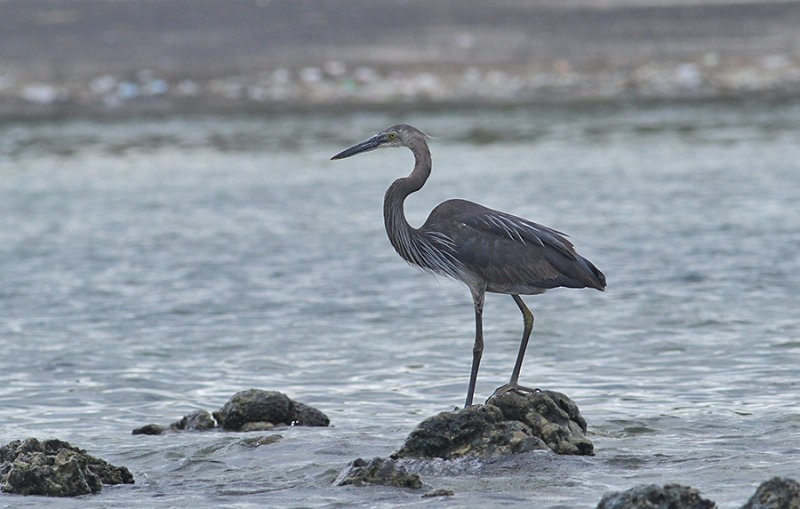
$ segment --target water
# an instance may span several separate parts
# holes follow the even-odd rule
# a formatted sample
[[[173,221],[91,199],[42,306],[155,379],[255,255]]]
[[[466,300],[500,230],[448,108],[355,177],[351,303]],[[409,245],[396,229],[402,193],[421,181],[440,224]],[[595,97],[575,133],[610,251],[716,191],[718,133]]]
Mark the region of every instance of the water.
[[[49,507],[474,507],[478,505],[593,508],[604,493],[644,483],[690,484],[725,508],[740,507],[762,481],[774,475],[800,476],[798,385],[800,370],[800,260],[800,104],[719,103],[536,108],[427,112],[171,118],[110,121],[5,122],[0,129],[0,440],[58,437],[134,472],[135,486],[106,487],[99,496],[47,501]],[[537,319],[522,382],[567,393],[577,402],[589,424],[597,455],[578,458],[535,453],[498,461],[436,462],[420,470],[426,484],[456,491],[449,499],[421,499],[420,493],[381,487],[332,488],[337,473],[355,457],[389,456],[421,419],[461,404],[467,385],[473,329],[471,302],[465,287],[412,270],[391,250],[382,228],[381,203],[384,188],[413,164],[407,151],[382,151],[331,163],[330,155],[396,121],[409,121],[433,134],[434,173],[426,188],[406,203],[410,222],[418,225],[439,200],[460,196],[527,217],[569,233],[580,251],[607,273],[607,293],[561,289],[528,299]],[[252,387],[282,391],[329,414],[333,427],[279,429],[280,442],[257,448],[245,447],[242,434],[210,433],[132,436],[131,429],[150,422],[167,424],[196,409],[217,409],[235,392]],[[489,294],[485,311],[486,350],[475,399],[487,397],[511,372],[522,324],[512,298]],[[41,498],[0,495],[0,507],[40,507]]]

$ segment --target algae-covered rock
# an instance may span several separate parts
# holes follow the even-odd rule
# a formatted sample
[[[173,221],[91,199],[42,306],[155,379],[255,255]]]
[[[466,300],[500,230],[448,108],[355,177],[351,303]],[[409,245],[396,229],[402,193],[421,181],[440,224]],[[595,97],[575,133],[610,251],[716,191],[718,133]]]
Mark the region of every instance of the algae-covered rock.
[[[355,460],[342,471],[334,482],[335,486],[353,485],[357,486],[370,485],[382,485],[418,489],[422,488],[422,483],[418,475],[409,473],[403,466],[393,459],[376,457],[369,461],[359,458]]]
[[[714,502],[701,497],[696,489],[675,484],[669,484],[662,486],[653,484],[636,486],[623,492],[611,493],[603,496],[596,509],[713,509],[717,507]]]
[[[24,441],[15,440],[0,448],[0,488],[5,492],[27,495],[38,495],[64,497],[81,495],[100,492],[103,484],[134,483],[133,477],[127,468],[114,466],[90,455],[85,451],[60,440],[46,440],[41,442],[35,438],[30,438]]]
[[[518,421],[527,425],[535,436],[541,438],[548,447],[558,454],[571,455],[593,455],[593,444],[585,435],[587,425],[574,402],[564,394],[554,391],[523,392],[509,391],[490,398],[486,404],[498,407],[506,420]]]
[[[542,441],[533,435],[529,427],[518,421],[506,421],[500,408],[490,405],[475,405],[453,412],[443,412],[424,421],[411,433],[400,450],[393,454],[393,458],[411,457],[416,458],[436,458],[451,459],[467,456],[485,456],[499,454],[518,453],[547,447]]]
[[[221,427],[227,430],[241,430],[246,423],[257,422],[290,425],[325,426],[329,425],[329,419],[320,411],[303,404],[297,403],[284,394],[276,391],[267,391],[256,389],[250,389],[236,394],[219,410],[212,414]],[[258,429],[264,429],[260,425]]]
[[[774,477],[760,484],[755,493],[741,509],[800,509],[800,483],[791,478],[781,477]]]
[[[424,421],[411,433],[402,447],[391,457],[437,458],[450,459],[468,456],[484,456],[524,452],[532,450],[549,448],[559,454],[593,455],[593,444],[585,436],[586,424],[574,402],[563,394],[551,391],[528,393],[510,391],[491,398],[486,405],[475,405],[452,412],[443,412]]]

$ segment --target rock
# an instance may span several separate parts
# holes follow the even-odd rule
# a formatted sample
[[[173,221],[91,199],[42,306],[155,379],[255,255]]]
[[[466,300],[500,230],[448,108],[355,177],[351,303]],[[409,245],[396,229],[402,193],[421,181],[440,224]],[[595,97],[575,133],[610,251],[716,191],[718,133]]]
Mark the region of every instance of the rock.
[[[192,430],[203,431],[216,428],[217,425],[210,413],[204,410],[198,410],[181,418],[180,420],[173,423],[166,427],[156,424],[148,424],[133,430],[132,434],[136,435],[140,434],[147,435],[158,435],[168,431],[175,431]]]
[[[282,436],[273,434],[273,435],[255,437],[253,438],[248,438],[241,441],[241,445],[254,448],[262,446],[271,444],[277,442],[282,439]]]
[[[587,425],[574,402],[563,393],[546,390],[531,393],[511,391],[490,398],[486,404],[498,407],[506,420],[522,422],[530,428],[534,436],[541,438],[548,447],[558,454],[571,455],[593,455],[593,444],[585,435]]]
[[[717,507],[714,502],[700,497],[698,490],[693,488],[674,484],[663,485],[663,487],[652,484],[637,486],[623,492],[618,492],[604,495],[596,509],[713,509]]]
[[[239,431],[243,432],[260,431],[265,431],[270,430],[275,428],[275,424],[270,422],[262,421],[255,421],[251,422],[247,422],[242,425]]]
[[[356,459],[342,471],[334,482],[334,486],[352,485],[356,486],[371,485],[382,485],[418,489],[422,488],[422,483],[418,475],[408,473],[406,468],[393,459],[376,457],[368,462],[361,458]]]
[[[164,427],[157,424],[148,424],[138,428],[134,429],[132,432],[133,435],[143,434],[144,435],[158,435],[163,433],[167,430]]]
[[[593,455],[593,444],[585,436],[586,424],[574,402],[564,395],[553,391],[543,391],[532,393],[511,391],[490,398],[486,405],[475,405],[453,412],[443,412],[422,422],[409,436],[401,449],[391,457],[398,458],[405,457],[450,459],[466,456],[485,456],[499,454],[519,453],[537,449],[549,448],[558,454]]]
[[[222,408],[213,414],[220,426],[227,430],[240,430],[245,423],[252,422],[269,422],[275,424],[291,424],[294,416],[293,402],[289,397],[282,393],[274,391],[266,391],[254,389],[239,392],[229,399]]]
[[[149,424],[133,430],[132,434],[157,435],[169,431],[178,431],[191,430],[202,431],[216,429],[218,426],[228,431],[263,431],[271,429],[278,425],[323,426],[329,426],[330,420],[324,413],[315,408],[293,400],[281,392],[251,389],[237,393],[227,401],[222,408],[212,414],[204,410],[198,410],[165,427],[155,424]]]
[[[760,484],[755,493],[741,509],[800,509],[800,484],[796,481],[790,478],[782,477],[774,477]]]
[[[326,415],[317,409],[302,403],[294,401],[295,415],[293,424],[303,426],[329,426],[330,420]]]
[[[421,498],[430,498],[448,496],[454,496],[454,492],[452,490],[444,489],[437,489],[430,492],[423,494]]]
[[[250,389],[236,394],[219,410],[212,415],[223,429],[239,431],[246,423],[257,422],[267,422],[276,425],[284,424],[289,425],[325,426],[329,425],[329,419],[320,411],[308,406],[294,401],[281,392]]]
[[[506,421],[500,408],[492,405],[475,405],[453,412],[443,412],[424,421],[411,433],[400,450],[393,454],[392,458],[410,457],[415,458],[436,458],[451,459],[467,456],[485,456],[499,454],[518,453],[546,447],[543,441],[533,435],[531,429],[520,421]]]
[[[114,466],[60,440],[48,440],[41,442],[35,438],[29,438],[23,442],[16,440],[0,448],[0,487],[2,491],[24,495],[64,496],[75,496],[100,492],[103,484],[131,484],[135,481],[127,468]]]
[[[213,429],[217,426],[217,423],[209,412],[204,410],[198,410],[185,416],[180,420],[173,423],[168,427],[174,430],[194,430],[201,431]]]

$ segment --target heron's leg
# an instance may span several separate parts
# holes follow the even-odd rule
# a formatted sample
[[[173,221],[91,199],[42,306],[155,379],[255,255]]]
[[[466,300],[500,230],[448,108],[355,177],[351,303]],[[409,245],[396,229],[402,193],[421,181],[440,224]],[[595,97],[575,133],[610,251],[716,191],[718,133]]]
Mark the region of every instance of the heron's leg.
[[[475,325],[476,329],[475,340],[473,348],[473,358],[469,384],[465,405],[465,408],[472,405],[479,367],[484,346],[482,327],[482,317],[484,297],[484,291],[473,291],[473,299],[475,311]]]
[[[519,295],[512,294],[512,297],[517,304],[523,315],[524,323],[523,334],[518,354],[512,374],[509,383],[502,386],[495,390],[492,396],[496,396],[512,390],[527,392],[538,392],[539,389],[520,386],[518,382],[524,357],[532,330],[534,321],[534,316]]]
[[[523,315],[524,323],[524,329],[519,351],[512,374],[510,381],[510,385],[517,385],[524,357],[532,330],[534,321],[534,316],[519,295],[513,294],[512,297],[518,306]]]

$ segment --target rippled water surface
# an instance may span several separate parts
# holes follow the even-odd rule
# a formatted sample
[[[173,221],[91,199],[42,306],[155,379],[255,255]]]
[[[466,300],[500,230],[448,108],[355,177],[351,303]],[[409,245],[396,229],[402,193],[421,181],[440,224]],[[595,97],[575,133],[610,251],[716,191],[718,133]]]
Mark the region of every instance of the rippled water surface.
[[[134,473],[136,485],[105,488],[98,496],[46,501],[49,507],[188,507],[505,506],[593,508],[605,492],[648,483],[688,483],[725,508],[740,507],[760,482],[774,475],[800,476],[800,205],[800,105],[757,103],[522,108],[506,110],[244,117],[194,117],[112,121],[6,122],[0,125],[0,443],[29,436],[62,438]],[[577,402],[589,425],[597,456],[568,458],[537,452],[499,461],[435,463],[419,471],[428,486],[456,491],[448,499],[422,499],[419,492],[378,487],[332,488],[337,473],[355,457],[388,456],[421,419],[463,403],[474,335],[471,299],[464,286],[414,271],[393,252],[383,232],[381,209],[384,189],[413,165],[408,151],[385,150],[331,163],[330,155],[397,121],[407,121],[433,134],[434,173],[425,188],[406,202],[410,223],[419,225],[437,202],[459,196],[530,218],[569,233],[577,248],[607,273],[607,292],[561,289],[527,299],[537,320],[521,379],[526,384],[565,392]],[[256,448],[245,447],[242,434],[208,433],[132,436],[130,430],[150,422],[167,424],[196,409],[217,409],[235,392],[252,387],[282,391],[329,414],[333,427],[281,429],[279,442]],[[476,399],[485,398],[510,375],[522,326],[517,308],[507,295],[488,295],[485,310],[486,347]],[[40,507],[43,499],[0,494],[0,507]]]

